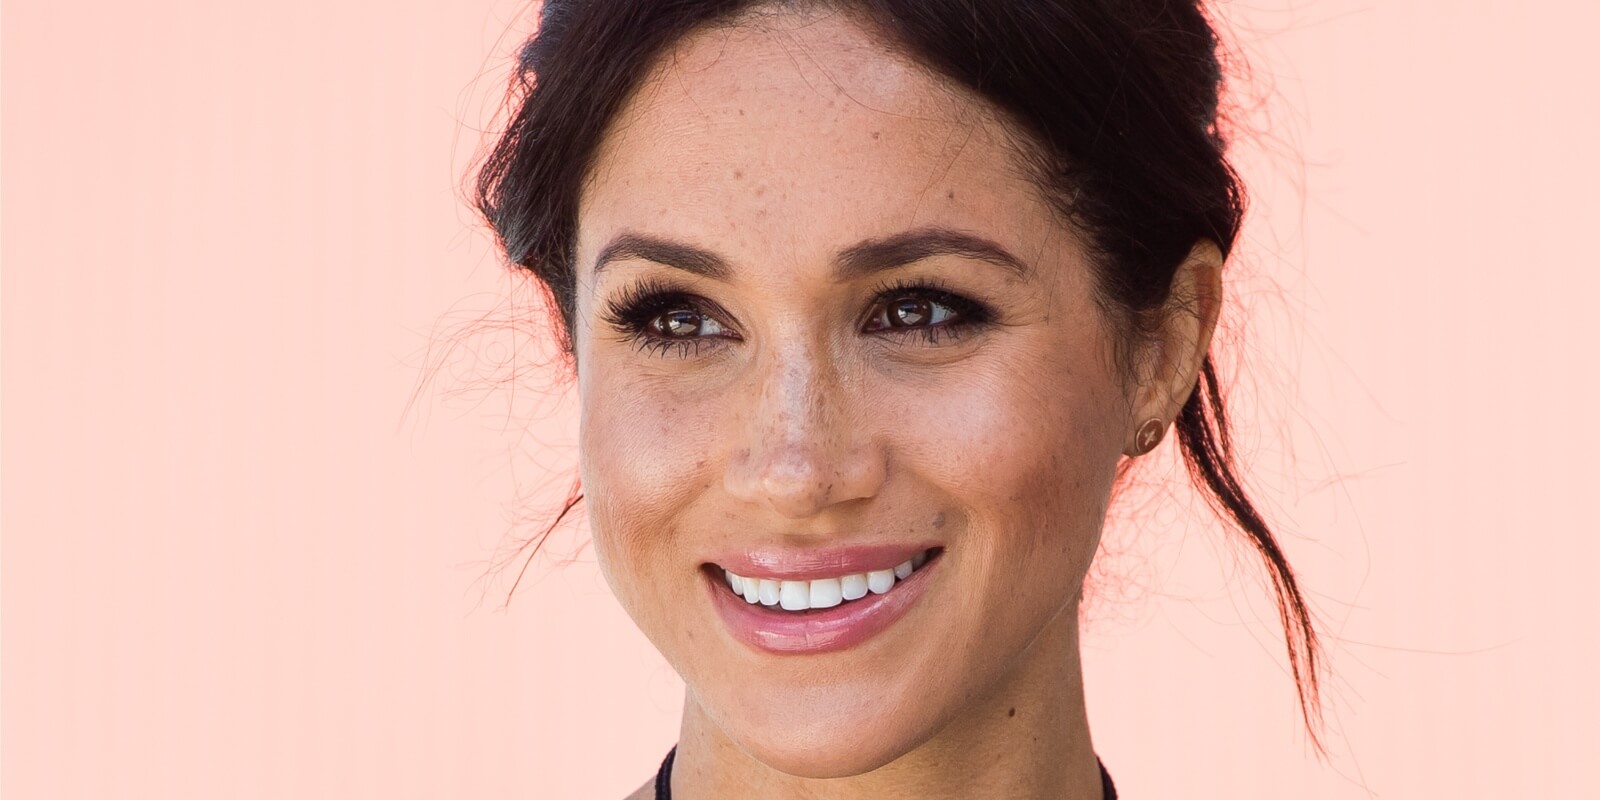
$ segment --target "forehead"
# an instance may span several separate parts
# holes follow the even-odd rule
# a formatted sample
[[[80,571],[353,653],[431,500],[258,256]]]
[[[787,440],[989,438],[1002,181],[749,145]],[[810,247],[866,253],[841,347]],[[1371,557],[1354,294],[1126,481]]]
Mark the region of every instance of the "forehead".
[[[614,121],[602,144],[579,203],[579,270],[588,270],[604,240],[622,230],[669,235],[714,248],[739,264],[824,263],[832,253],[857,241],[934,223],[994,238],[1025,260],[1037,257],[1053,229],[1050,212],[1023,171],[1008,127],[987,104],[884,46],[844,14],[800,17],[785,15],[694,33],[665,56]]]

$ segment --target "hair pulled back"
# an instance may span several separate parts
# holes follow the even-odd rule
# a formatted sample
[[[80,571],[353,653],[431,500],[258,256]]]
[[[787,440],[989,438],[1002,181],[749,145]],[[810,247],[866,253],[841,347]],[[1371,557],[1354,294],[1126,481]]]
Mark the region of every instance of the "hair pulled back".
[[[884,42],[999,108],[1026,135],[1041,192],[1086,240],[1096,271],[1096,300],[1128,343],[1153,330],[1177,269],[1198,241],[1211,240],[1226,258],[1238,238],[1245,207],[1244,191],[1228,160],[1218,112],[1223,76],[1212,26],[1196,0],[1033,0],[1001,3],[966,0],[833,0],[809,3],[792,0],[544,0],[537,33],[521,48],[512,81],[508,124],[477,172],[474,199],[511,263],[534,273],[561,320],[555,335],[570,356],[576,281],[575,248],[579,194],[607,126],[665,51],[688,34],[762,7],[822,6],[855,16]],[[1234,461],[1222,394],[1212,357],[1207,353],[1194,389],[1173,425],[1187,466],[1198,488],[1262,559],[1271,579],[1302,712],[1314,745],[1320,750],[1319,645],[1310,613],[1279,543],[1240,485]],[[582,499],[576,488],[545,535]]]

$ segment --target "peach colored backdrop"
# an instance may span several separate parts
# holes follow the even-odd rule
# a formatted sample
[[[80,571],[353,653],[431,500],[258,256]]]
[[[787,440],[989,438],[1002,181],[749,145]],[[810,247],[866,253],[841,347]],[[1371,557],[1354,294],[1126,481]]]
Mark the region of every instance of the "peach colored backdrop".
[[[543,387],[525,337],[501,323],[525,309],[455,190],[501,89],[506,54],[527,26],[526,8],[510,1],[73,3],[13,0],[3,22],[3,797],[40,798],[617,798],[647,777],[675,738],[680,683],[612,602],[579,535],[565,534],[533,569],[509,608],[499,609],[514,570],[477,580],[573,460],[571,399]],[[1596,563],[1593,311],[1600,284],[1591,233],[1599,217],[1593,4],[1253,0],[1227,9],[1267,103],[1240,158],[1257,196],[1229,316],[1244,362],[1237,413],[1256,485],[1324,619],[1336,678],[1328,684],[1331,763],[1309,758],[1261,577],[1182,491],[1110,536],[1105,588],[1089,610],[1085,659],[1095,743],[1127,798],[1597,798]]]

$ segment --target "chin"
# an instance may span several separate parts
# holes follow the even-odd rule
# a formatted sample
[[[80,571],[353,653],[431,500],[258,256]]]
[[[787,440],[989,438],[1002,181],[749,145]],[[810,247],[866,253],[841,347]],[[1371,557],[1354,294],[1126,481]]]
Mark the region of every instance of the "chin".
[[[745,753],[772,768],[797,777],[817,779],[848,777],[867,773],[889,764],[913,749],[928,736],[917,732],[933,722],[905,712],[919,706],[893,690],[839,692],[836,686],[831,692],[823,687],[804,691],[766,689],[761,702],[739,706],[746,710],[727,715],[722,731]]]
[[[910,742],[901,747],[897,737],[905,731],[893,730],[887,725],[858,728],[846,734],[836,722],[810,732],[760,730],[743,737],[735,736],[735,740],[750,756],[779,771],[798,777],[812,779],[844,778],[871,772],[893,761],[912,749]]]

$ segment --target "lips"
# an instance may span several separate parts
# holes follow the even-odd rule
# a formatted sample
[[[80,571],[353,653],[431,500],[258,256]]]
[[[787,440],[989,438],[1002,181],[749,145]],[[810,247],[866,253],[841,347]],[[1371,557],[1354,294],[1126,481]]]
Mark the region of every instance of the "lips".
[[[861,546],[829,550],[741,551],[724,555],[722,561],[705,564],[702,570],[713,605],[732,637],[761,652],[792,655],[835,651],[859,645],[887,629],[911,610],[939,571],[943,548],[916,544]],[[840,599],[831,588],[868,573],[882,573],[913,561],[919,565],[887,586],[876,585],[870,592],[846,592],[847,600]],[[809,586],[812,597],[825,596],[824,608],[810,607],[805,596]],[[757,591],[757,582],[768,591]],[[734,592],[737,584],[744,595]]]
[[[710,563],[744,577],[797,581],[821,578],[837,578],[843,575],[890,569],[920,554],[939,547],[938,541],[902,544],[857,545],[833,548],[771,548],[734,550],[720,553],[709,559]]]

